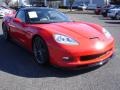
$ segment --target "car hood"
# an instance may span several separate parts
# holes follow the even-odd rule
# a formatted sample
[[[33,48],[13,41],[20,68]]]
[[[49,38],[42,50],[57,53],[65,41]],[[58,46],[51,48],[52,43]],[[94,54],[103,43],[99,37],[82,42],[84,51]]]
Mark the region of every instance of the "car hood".
[[[112,8],[114,9],[109,9],[111,10],[120,11],[120,8]]]
[[[65,23],[55,23],[47,24],[37,25],[37,27],[50,31],[53,33],[61,34],[66,35],[72,36],[73,37],[80,36],[81,38],[81,36],[85,38],[101,38],[101,40],[104,36],[104,35],[101,30],[102,28],[103,27],[99,27],[99,29],[97,29],[94,27],[90,25],[85,23],[71,22],[67,22]]]

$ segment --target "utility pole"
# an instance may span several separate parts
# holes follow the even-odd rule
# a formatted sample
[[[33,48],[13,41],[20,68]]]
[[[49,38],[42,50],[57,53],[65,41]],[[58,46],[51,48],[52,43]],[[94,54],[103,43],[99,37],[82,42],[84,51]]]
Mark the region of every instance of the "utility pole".
[[[44,0],[44,5],[47,6],[47,0]]]
[[[106,0],[106,5],[108,5],[110,0]]]
[[[90,4],[93,4],[93,0],[90,0]]]
[[[66,6],[66,0],[63,0],[63,5]]]

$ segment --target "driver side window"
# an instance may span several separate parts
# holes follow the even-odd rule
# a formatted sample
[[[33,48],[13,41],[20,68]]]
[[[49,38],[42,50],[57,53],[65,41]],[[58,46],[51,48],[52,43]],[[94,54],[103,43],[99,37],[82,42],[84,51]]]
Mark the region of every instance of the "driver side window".
[[[21,19],[22,22],[25,22],[25,12],[23,11],[19,11],[16,17],[17,18]]]

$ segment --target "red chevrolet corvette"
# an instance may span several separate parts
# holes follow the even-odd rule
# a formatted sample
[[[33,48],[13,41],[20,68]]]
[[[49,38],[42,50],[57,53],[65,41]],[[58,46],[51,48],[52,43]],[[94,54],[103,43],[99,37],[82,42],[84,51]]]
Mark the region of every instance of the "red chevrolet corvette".
[[[3,30],[3,34],[5,39],[8,40],[12,39],[27,49],[34,54],[35,60],[38,64],[42,64],[50,63],[55,66],[66,68],[74,68],[89,67],[98,65],[102,65],[107,62],[109,58],[113,55],[114,51],[114,40],[110,33],[104,28],[96,24],[84,22],[74,22],[67,17],[67,16],[60,12],[54,9],[47,8],[43,7],[25,7],[27,8],[22,8],[17,12],[15,16],[9,17],[11,16],[6,16],[3,20],[2,26]]]

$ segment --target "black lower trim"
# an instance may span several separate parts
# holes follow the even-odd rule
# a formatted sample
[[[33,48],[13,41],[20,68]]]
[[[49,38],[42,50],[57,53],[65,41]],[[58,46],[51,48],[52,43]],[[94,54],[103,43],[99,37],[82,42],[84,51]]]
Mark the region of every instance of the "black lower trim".
[[[114,55],[113,53],[110,57],[100,62],[95,63],[87,65],[81,65],[83,66],[79,65],[81,66],[76,66],[75,70],[76,69],[82,69],[94,67],[99,66],[101,66],[107,63]]]

